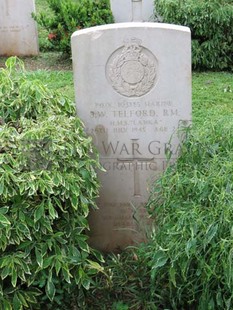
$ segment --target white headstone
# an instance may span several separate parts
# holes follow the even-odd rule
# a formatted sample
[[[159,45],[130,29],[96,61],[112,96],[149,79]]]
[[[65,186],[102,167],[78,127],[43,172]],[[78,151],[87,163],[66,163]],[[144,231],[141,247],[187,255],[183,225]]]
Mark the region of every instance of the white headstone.
[[[35,11],[35,7],[34,0],[0,0],[0,55],[9,56],[21,56],[38,55],[38,37],[36,24],[31,15]]]
[[[154,17],[153,18],[154,8],[154,0],[111,0],[111,9],[116,23],[127,22],[142,22],[153,21]]]
[[[97,201],[99,210],[92,212],[90,219],[91,237],[90,244],[104,251],[113,251],[142,240],[144,237],[140,229],[145,223],[142,221],[145,210],[144,206],[147,201],[151,184],[161,173],[167,164],[166,154],[172,151],[172,161],[178,156],[180,140],[175,132],[179,126],[190,121],[191,117],[191,37],[189,28],[185,27],[165,24],[147,23],[122,23],[95,27],[75,32],[72,37],[72,52],[77,110],[78,114],[85,124],[87,133],[91,135],[100,155],[100,160],[106,171],[98,174],[101,184],[100,196]]]

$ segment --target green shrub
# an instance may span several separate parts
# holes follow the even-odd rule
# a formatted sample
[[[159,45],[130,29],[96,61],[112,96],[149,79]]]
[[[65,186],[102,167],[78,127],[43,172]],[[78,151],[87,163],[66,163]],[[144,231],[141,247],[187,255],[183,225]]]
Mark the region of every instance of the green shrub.
[[[182,25],[190,27],[192,35],[192,61],[194,69],[213,69],[217,70],[228,69],[232,69],[233,59],[232,57],[233,41],[232,31],[233,27],[233,8],[232,1],[220,0],[189,0],[185,1],[179,0],[159,0],[155,2],[156,11],[159,16],[162,16],[163,22]]]
[[[48,4],[51,10],[54,14],[47,15],[47,12],[41,13],[37,15],[33,15],[38,24],[44,27],[48,32],[48,39],[55,50],[57,50],[69,55],[71,54],[70,42],[70,38],[73,32],[77,30],[98,25],[105,24],[113,22],[113,17],[110,8],[109,0],[48,0]]]
[[[90,291],[85,291],[85,299],[87,307],[86,309],[91,310],[99,309],[104,310],[125,310],[129,309],[136,310],[142,309],[151,310],[157,310],[157,308],[150,290],[150,271],[147,264],[147,260],[144,249],[131,247],[130,249],[126,249],[123,253],[115,255],[109,255],[106,258],[105,270],[106,274],[99,273],[96,277]]]
[[[52,300],[58,300],[66,293],[57,289],[70,290],[72,286],[76,287],[76,291],[89,288],[94,273],[102,270],[98,262],[101,257],[98,253],[89,248],[85,231],[88,227],[87,216],[91,206],[95,207],[94,199],[98,194],[98,184],[95,170],[99,165],[93,152],[91,141],[84,133],[82,124],[75,114],[74,106],[66,99],[55,92],[51,92],[39,81],[28,80],[20,62],[13,58],[9,58],[6,63],[6,68],[0,70],[0,217],[0,308],[5,310],[30,308],[34,309],[41,308],[36,296],[43,294],[39,298],[52,305]]]
[[[162,177],[156,182],[148,204],[148,209],[155,222],[155,227],[150,241],[146,244],[142,244],[138,247],[132,247],[120,255],[115,255],[106,259],[108,278],[99,273],[91,292],[86,291],[86,300],[90,310],[99,309],[103,310],[112,309],[119,303],[135,310],[143,309],[150,310],[168,309],[181,310],[206,310],[233,309],[233,213],[233,120],[231,115],[223,117],[213,125],[209,122],[200,129],[187,132],[187,139],[182,148],[182,153],[176,164],[168,168]],[[101,303],[107,307],[98,308]]]
[[[155,185],[148,207],[151,213],[156,217],[156,229],[151,243],[145,247],[144,253],[147,258],[147,264],[151,269],[151,287],[156,295],[161,297],[161,306],[174,309],[193,309],[197,310],[232,309],[233,305],[233,223],[233,121],[231,115],[224,117],[214,124],[205,124],[205,129],[190,133],[187,141],[182,148],[182,153],[176,164],[168,169],[162,177]]]

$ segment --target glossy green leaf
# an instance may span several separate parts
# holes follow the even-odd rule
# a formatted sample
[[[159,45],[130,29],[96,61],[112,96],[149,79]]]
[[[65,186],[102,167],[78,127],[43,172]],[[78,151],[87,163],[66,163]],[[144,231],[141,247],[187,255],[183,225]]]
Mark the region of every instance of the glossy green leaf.
[[[23,309],[23,305],[18,296],[17,293],[15,293],[13,299],[13,310],[21,310]]]
[[[9,301],[5,299],[3,300],[4,310],[12,310],[12,307]]]
[[[2,226],[7,226],[11,224],[9,220],[8,220],[6,216],[4,216],[1,212],[0,215],[0,224],[4,225]]]
[[[16,287],[17,281],[17,276],[18,278],[17,272],[15,268],[13,268],[11,274],[11,282],[13,287]]]
[[[40,267],[42,268],[43,266],[43,259],[41,251],[37,248],[35,248],[36,259],[37,263],[39,266]]]
[[[44,205],[43,203],[38,207],[37,208],[34,214],[34,220],[36,223],[39,219],[40,220],[41,217],[44,216]]]
[[[4,215],[5,214],[8,212],[9,208],[8,206],[4,206],[6,207],[1,207],[0,209],[0,213]]]
[[[156,269],[165,265],[168,259],[166,255],[163,251],[159,251],[154,255],[153,260],[153,264],[152,269]]]
[[[45,290],[46,291],[46,295],[47,295],[50,301],[53,301],[55,294],[56,290],[53,281],[52,283],[52,279],[48,279]]]
[[[11,272],[10,267],[6,266],[5,266],[1,272],[1,277],[3,281]]]
[[[88,266],[89,268],[97,270],[99,272],[103,272],[104,270],[104,269],[99,263],[89,260],[88,261],[89,265]]]
[[[49,215],[50,215],[52,219],[54,219],[58,217],[58,215],[55,209],[52,204],[53,203],[49,203],[48,206],[49,211]]]

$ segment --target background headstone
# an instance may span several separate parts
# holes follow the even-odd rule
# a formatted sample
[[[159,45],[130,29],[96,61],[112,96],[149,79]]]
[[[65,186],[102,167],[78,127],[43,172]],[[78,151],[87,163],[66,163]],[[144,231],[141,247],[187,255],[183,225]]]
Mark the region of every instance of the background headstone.
[[[111,9],[116,23],[127,22],[142,22],[153,21],[154,17],[154,0],[111,0]]]
[[[90,219],[91,237],[90,244],[101,250],[110,251],[121,249],[128,245],[145,240],[141,228],[145,228],[144,206],[147,201],[151,184],[163,171],[167,163],[167,154],[172,152],[171,161],[178,156],[180,141],[175,132],[180,125],[186,125],[191,119],[191,38],[189,28],[185,27],[165,24],[147,23],[122,23],[95,27],[75,32],[72,37],[72,52],[77,110],[78,114],[85,124],[87,133],[91,135],[100,155],[100,160],[106,171],[98,174],[101,184],[100,196],[97,202],[99,210],[92,212]]]
[[[23,56],[38,55],[38,36],[36,24],[31,15],[35,10],[35,5],[33,0],[0,0],[0,56]]]

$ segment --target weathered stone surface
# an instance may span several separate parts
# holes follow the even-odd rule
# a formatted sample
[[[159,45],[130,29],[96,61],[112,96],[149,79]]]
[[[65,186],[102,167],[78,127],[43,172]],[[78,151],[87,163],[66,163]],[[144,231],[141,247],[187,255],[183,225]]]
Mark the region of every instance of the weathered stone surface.
[[[144,22],[153,21],[154,5],[154,0],[111,0],[111,9],[116,23],[127,22]]]
[[[5,56],[21,56],[38,55],[38,36],[37,31],[36,24],[31,15],[35,10],[35,5],[33,0],[0,0],[0,55]]]
[[[191,118],[191,41],[190,30],[186,27],[172,25],[151,23],[124,23],[111,25],[100,26],[75,32],[72,37],[72,52],[77,110],[78,114],[85,124],[87,133],[91,135],[100,155],[101,162],[106,171],[98,173],[101,183],[100,197],[97,202],[100,210],[92,212],[90,217],[91,237],[90,241],[93,246],[105,251],[113,251],[143,240],[146,219],[144,206],[148,198],[148,193],[152,183],[161,173],[167,165],[167,153],[172,152],[171,161],[175,160],[179,151],[180,140],[175,132],[180,125],[187,125]]]

